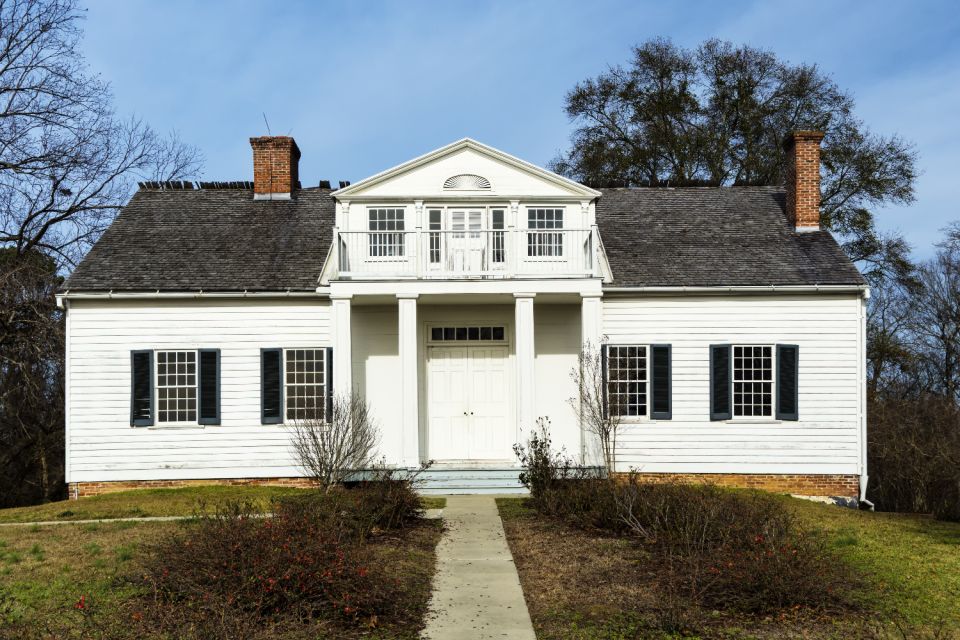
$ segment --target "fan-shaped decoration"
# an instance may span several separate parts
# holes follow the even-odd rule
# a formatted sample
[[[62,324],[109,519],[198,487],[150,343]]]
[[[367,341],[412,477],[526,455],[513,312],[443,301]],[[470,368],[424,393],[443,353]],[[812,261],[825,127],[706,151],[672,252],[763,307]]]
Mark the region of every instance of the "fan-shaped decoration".
[[[446,179],[443,186],[444,190],[489,190],[491,186],[490,182],[484,177],[472,174],[459,174]]]

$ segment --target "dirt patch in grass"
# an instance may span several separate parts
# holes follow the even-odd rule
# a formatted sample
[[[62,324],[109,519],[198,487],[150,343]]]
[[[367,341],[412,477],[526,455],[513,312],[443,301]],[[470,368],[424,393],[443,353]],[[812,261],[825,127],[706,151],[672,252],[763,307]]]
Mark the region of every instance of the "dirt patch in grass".
[[[894,619],[907,628],[906,638],[956,638],[950,622],[941,625],[942,615],[922,620],[891,612],[882,622],[866,611],[827,615],[800,612],[764,617],[714,611],[695,611],[688,599],[663,584],[662,574],[656,570],[653,556],[632,541],[585,532],[542,517],[518,499],[498,499],[498,507],[539,639],[654,638],[688,636],[709,638],[900,638],[899,632],[891,626]],[[874,514],[863,514],[835,507],[801,504],[796,506],[813,524],[821,524],[808,511],[822,519],[843,521],[845,517],[867,518],[856,532],[860,545],[867,544],[862,538],[897,539],[881,524],[876,531],[870,528]],[[923,563],[909,565],[909,573],[919,577],[919,572],[952,568],[952,559],[948,565]],[[834,530],[827,529],[834,545],[851,544],[842,530],[834,521]],[[920,606],[945,614],[947,608],[928,603]],[[950,584],[955,575],[934,580],[934,585]],[[874,565],[881,560],[876,557],[872,563],[860,562],[860,566]],[[889,593],[876,595],[875,599],[889,597]],[[914,585],[911,595],[921,595]],[[942,596],[930,594],[938,602]],[[832,510],[822,515],[820,509]]]
[[[0,527],[0,639],[87,638],[108,639],[159,638],[144,612],[152,605],[152,597],[143,586],[141,561],[149,546],[176,528],[192,526],[183,522],[159,523],[117,522],[113,523],[64,525],[55,527]],[[371,542],[372,553],[388,572],[411,585],[411,606],[425,614],[435,567],[435,548],[443,531],[440,521],[425,521],[402,532],[380,536]],[[416,638],[422,624],[399,628],[364,629],[347,632],[341,629],[333,630],[321,624],[285,621],[269,629],[253,629],[245,638],[279,638],[283,640],[314,638]]]

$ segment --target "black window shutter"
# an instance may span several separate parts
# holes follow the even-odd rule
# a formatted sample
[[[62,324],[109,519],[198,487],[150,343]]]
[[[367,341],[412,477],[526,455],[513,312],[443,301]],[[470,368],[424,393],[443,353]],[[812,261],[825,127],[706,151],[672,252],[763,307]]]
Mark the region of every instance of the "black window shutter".
[[[219,425],[221,420],[220,359],[220,349],[199,349],[199,383],[198,387],[199,401],[198,423],[205,425]]]
[[[608,400],[608,387],[609,383],[608,376],[608,345],[604,344],[600,346],[601,372],[602,381],[601,379],[602,407],[603,417],[607,418],[609,413]]]
[[[280,348],[261,349],[261,424],[275,424],[282,423],[283,409],[282,351]]]
[[[149,350],[131,351],[131,426],[150,426],[154,425],[153,416],[153,352]]]
[[[777,419],[794,421],[798,420],[798,346],[779,344],[777,348],[777,394],[776,415]]]
[[[656,344],[651,346],[651,383],[652,407],[651,418],[659,420],[670,420],[672,416],[672,352],[671,345]]]
[[[331,422],[333,411],[333,350],[331,346],[325,349],[325,412],[324,417],[326,422]]]
[[[710,345],[710,420],[726,420],[731,418],[731,345]]]

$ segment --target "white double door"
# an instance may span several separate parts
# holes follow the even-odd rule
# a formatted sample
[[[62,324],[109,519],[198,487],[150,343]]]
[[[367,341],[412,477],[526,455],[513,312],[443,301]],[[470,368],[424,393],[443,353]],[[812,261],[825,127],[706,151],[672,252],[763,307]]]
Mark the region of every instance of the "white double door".
[[[429,348],[427,368],[429,433],[428,438],[429,458],[438,461],[509,461],[513,458],[512,447],[516,435],[510,415],[507,357],[507,346],[435,346]]]

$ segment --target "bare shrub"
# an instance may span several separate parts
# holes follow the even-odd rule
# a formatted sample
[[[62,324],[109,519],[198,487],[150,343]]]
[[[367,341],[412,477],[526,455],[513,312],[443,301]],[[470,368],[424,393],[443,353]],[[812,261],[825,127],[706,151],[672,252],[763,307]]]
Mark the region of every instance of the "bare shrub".
[[[532,505],[540,512],[576,527],[634,539],[651,554],[650,566],[671,605],[658,612],[658,625],[671,632],[694,623],[693,618],[680,614],[676,604],[680,599],[697,606],[764,614],[797,607],[826,610],[850,605],[849,595],[858,585],[857,577],[835,553],[828,549],[824,537],[802,527],[780,498],[758,492],[725,489],[713,486],[672,483],[643,483],[635,474],[623,481],[572,466],[567,458],[551,449],[548,431],[543,423],[525,447],[515,447],[524,467],[522,478],[531,491]]]
[[[610,383],[605,380],[602,347],[586,343],[578,356],[578,365],[570,372],[577,389],[577,396],[568,400],[581,426],[588,434],[594,435],[605,468],[608,473],[615,472],[617,441],[622,420],[623,411],[621,407],[610,404],[610,398],[620,398],[620,394],[610,393],[616,383]]]
[[[328,493],[335,486],[342,485],[352,474],[371,467],[375,449],[379,441],[379,431],[372,419],[366,401],[356,394],[347,395],[335,394],[332,399],[329,415],[323,415],[323,411],[315,418],[295,421],[292,427],[292,443],[297,461],[306,474]]]
[[[251,633],[315,620],[338,629],[374,628],[415,622],[422,613],[415,587],[393,575],[372,544],[366,543],[385,501],[371,500],[371,492],[347,489],[329,494],[310,492],[273,502],[273,518],[260,517],[260,505],[231,502],[214,515],[204,516],[167,537],[147,553],[145,578],[154,595],[154,606],[146,608],[148,627],[179,637],[190,631],[188,637],[221,638],[247,637]]]

